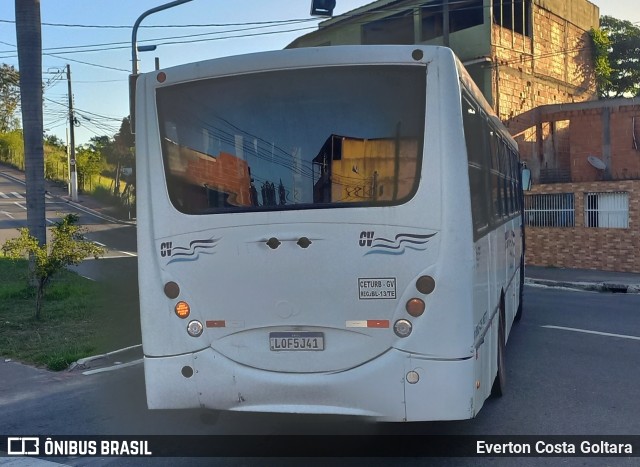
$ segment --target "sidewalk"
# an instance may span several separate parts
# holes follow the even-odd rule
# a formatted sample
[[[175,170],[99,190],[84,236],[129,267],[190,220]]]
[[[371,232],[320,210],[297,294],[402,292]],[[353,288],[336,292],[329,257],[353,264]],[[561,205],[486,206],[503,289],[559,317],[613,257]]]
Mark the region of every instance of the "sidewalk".
[[[45,179],[45,194],[51,196],[69,204],[81,210],[88,210],[92,214],[112,222],[135,225],[135,219],[130,220],[117,217],[117,208],[113,206],[109,206],[90,196],[83,193],[78,193],[78,202],[73,202],[69,193],[67,187],[60,183]],[[25,182],[25,173],[12,167],[0,164],[0,172],[14,179]]]
[[[569,269],[553,267],[526,266],[525,271],[525,284],[567,288],[602,292],[625,293],[640,293],[640,274],[580,269]]]

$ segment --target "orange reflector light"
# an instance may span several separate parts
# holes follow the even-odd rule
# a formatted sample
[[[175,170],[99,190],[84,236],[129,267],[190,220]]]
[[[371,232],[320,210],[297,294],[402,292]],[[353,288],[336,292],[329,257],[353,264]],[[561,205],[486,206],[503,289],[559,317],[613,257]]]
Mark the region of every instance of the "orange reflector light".
[[[187,302],[181,301],[175,305],[174,311],[179,318],[183,319],[187,318],[190,314],[190,307]]]
[[[423,300],[416,298],[411,298],[406,304],[406,309],[409,314],[414,317],[419,317],[424,313],[425,309],[425,303]]]
[[[163,83],[165,82],[167,77],[165,73],[163,72],[159,72],[157,75],[157,80],[159,83]]]

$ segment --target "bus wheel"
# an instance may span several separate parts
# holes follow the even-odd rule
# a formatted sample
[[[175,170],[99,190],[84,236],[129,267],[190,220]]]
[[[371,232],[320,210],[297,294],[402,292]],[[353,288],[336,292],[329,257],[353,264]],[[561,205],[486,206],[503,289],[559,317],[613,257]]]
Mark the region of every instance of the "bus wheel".
[[[523,292],[525,275],[524,260],[522,256],[520,264],[520,282],[518,302],[518,307],[514,319],[515,322],[519,322],[521,320],[523,311]]]
[[[506,342],[504,299],[503,297],[500,303],[498,336],[497,349],[497,361],[498,371],[492,387],[491,395],[494,397],[501,397],[505,393],[506,385],[506,366],[505,362]]]

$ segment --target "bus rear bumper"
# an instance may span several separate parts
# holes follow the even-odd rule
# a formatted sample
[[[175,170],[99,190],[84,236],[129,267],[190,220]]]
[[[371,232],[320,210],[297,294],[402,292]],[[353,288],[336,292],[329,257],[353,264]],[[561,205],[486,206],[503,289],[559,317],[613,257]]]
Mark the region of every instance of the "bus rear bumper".
[[[283,373],[267,371],[237,364],[210,348],[195,353],[168,357],[145,357],[144,362],[148,408],[153,409],[176,409],[199,408],[236,411],[349,415],[370,417],[383,421],[440,420],[467,419],[473,417],[473,359],[443,361],[422,358],[393,349],[358,367],[334,373]],[[414,384],[406,382],[406,375],[410,370],[418,373],[420,380]]]

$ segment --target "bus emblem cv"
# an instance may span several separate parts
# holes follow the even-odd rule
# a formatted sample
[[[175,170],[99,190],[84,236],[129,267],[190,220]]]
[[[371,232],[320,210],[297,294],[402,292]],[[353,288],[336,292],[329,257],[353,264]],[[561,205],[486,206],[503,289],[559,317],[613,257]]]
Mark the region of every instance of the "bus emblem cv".
[[[368,247],[369,250],[364,255],[376,254],[395,255],[401,255],[405,253],[407,249],[419,251],[423,251],[427,248],[427,244],[435,234],[417,235],[419,234],[401,233],[396,235],[393,240],[381,237],[375,237],[374,232],[361,232],[359,243],[361,247]]]
[[[162,242],[160,245],[160,256],[163,258],[171,258],[167,263],[167,265],[177,262],[189,262],[198,260],[201,254],[215,254],[214,250],[219,239],[210,238],[208,239],[198,239],[190,241],[188,246],[174,246],[174,242]]]

